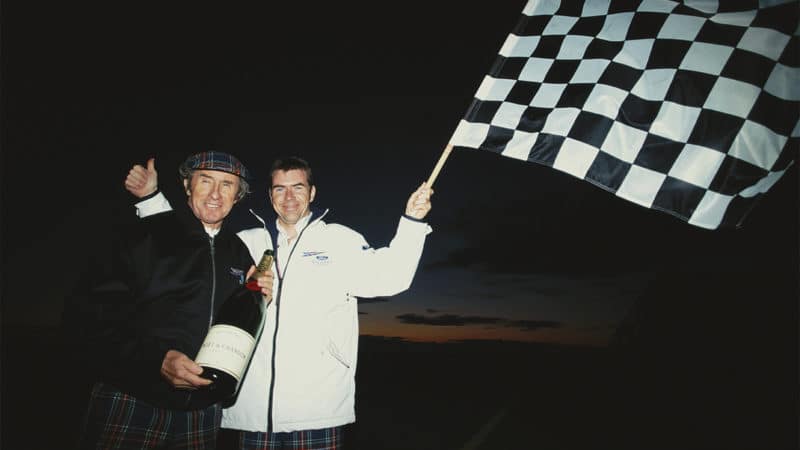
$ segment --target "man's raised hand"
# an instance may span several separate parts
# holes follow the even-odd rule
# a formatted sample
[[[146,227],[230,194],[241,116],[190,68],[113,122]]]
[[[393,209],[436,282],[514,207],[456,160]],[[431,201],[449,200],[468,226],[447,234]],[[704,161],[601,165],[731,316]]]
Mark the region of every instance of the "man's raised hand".
[[[431,209],[431,205],[430,198],[433,193],[433,190],[427,186],[427,182],[423,182],[415,192],[411,194],[407,202],[405,214],[416,219],[423,219]]]
[[[129,192],[138,198],[142,198],[156,192],[158,184],[157,172],[155,168],[154,158],[148,159],[146,168],[141,165],[134,165],[127,175],[124,185]]]

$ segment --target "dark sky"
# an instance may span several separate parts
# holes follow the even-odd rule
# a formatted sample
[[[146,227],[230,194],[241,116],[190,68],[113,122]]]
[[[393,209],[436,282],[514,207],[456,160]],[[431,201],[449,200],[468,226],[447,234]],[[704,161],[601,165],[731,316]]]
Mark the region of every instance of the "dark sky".
[[[188,154],[212,148],[237,154],[262,181],[231,220],[238,226],[256,226],[244,212],[247,207],[263,207],[266,169],[274,156],[296,154],[305,157],[315,169],[319,205],[332,208],[329,219],[358,229],[374,246],[387,244],[409,193],[427,178],[500,47],[517,20],[526,1],[484,2],[443,1],[275,3],[148,2],[125,5],[106,2],[26,2],[15,0],[2,2],[3,162],[2,168],[3,316],[8,323],[57,323],[63,296],[117,221],[132,217],[131,199],[121,185],[130,166],[154,155],[165,191],[177,185],[176,166]],[[663,213],[647,210],[552,169],[471,150],[455,149],[436,182],[430,223],[434,226],[413,289],[389,301],[364,302],[361,332],[418,339],[499,338],[602,345],[647,289],[671,279],[676,292],[694,290],[711,272],[716,283],[740,279],[754,273],[784,273],[777,295],[781,301],[796,301],[798,260],[797,166],[768,193],[739,231],[699,230]],[[724,293],[709,303],[723,306]]]

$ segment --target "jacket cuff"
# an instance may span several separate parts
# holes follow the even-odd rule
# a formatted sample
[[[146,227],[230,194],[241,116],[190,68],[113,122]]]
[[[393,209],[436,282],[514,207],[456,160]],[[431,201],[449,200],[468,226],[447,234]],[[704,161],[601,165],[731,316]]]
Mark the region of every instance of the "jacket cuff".
[[[426,221],[422,219],[418,219],[411,216],[407,214],[403,214],[402,218],[403,217],[409,220],[420,223],[427,223]]]
[[[149,216],[172,209],[170,203],[160,191],[156,191],[153,196],[149,196],[135,204],[136,212],[137,216],[141,218]]]
[[[160,190],[157,188],[156,190],[149,194],[139,199],[139,202],[148,200],[149,199],[154,197],[160,193]]]
[[[398,232],[405,230],[416,230],[421,232],[426,235],[432,232],[432,228],[428,224],[426,221],[414,218],[404,214],[401,218],[400,221]]]

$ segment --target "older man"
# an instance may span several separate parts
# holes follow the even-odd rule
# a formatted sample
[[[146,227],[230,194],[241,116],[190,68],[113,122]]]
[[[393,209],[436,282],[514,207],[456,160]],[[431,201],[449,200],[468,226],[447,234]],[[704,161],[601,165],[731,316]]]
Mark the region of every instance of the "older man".
[[[187,157],[179,170],[186,196],[186,207],[138,221],[133,228],[124,233],[111,260],[104,262],[92,285],[75,293],[83,298],[82,303],[93,317],[83,336],[92,358],[98,361],[96,381],[91,396],[80,448],[151,449],[214,449],[221,420],[221,405],[208,397],[203,388],[212,382],[200,376],[203,369],[192,360],[197,353],[218,307],[254,269],[252,257],[239,239],[224,227],[224,221],[233,207],[248,191],[248,170],[235,156],[219,152],[204,152]],[[271,275],[258,278],[263,294],[271,295]]]

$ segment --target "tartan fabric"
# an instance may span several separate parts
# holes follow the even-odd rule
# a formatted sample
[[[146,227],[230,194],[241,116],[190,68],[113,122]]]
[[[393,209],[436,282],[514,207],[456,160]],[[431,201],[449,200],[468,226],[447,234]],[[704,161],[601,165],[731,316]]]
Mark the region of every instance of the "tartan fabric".
[[[237,431],[238,445],[235,450],[340,450],[344,448],[342,427],[333,427],[316,430],[303,430],[292,432],[266,433],[260,432]],[[221,448],[218,450],[234,450]]]
[[[189,411],[171,410],[152,406],[103,383],[96,383],[92,390],[89,405],[84,424],[84,430],[79,447],[82,450],[142,450],[147,449],[192,450],[214,450],[221,421],[221,405],[214,405],[203,410]]]
[[[212,151],[208,151],[195,154],[188,157],[182,165],[184,168],[194,170],[215,170],[230,173],[241,177],[247,180],[251,179],[250,173],[244,165],[234,156],[227,153]]]
[[[648,0],[591,0],[581,1],[529,0],[519,21],[500,50],[497,59],[479,87],[471,105],[451,139],[450,145],[495,152],[504,156],[545,165],[591,183],[633,203],[673,215],[693,225],[708,229],[740,227],[747,213],[795,161],[800,137],[800,65],[798,61],[798,2],[787,0],[733,2]]]

